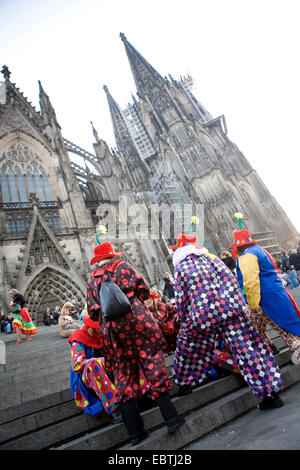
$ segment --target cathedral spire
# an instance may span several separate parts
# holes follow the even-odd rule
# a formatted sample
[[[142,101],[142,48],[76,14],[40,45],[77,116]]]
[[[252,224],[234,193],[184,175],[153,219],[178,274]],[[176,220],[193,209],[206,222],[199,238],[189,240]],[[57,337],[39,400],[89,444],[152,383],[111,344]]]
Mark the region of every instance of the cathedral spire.
[[[92,121],[90,121],[90,123],[92,127],[93,134],[96,140],[97,145],[98,144],[100,143],[100,139],[97,131],[94,126]]]
[[[111,116],[115,138],[118,150],[119,150],[127,167],[130,178],[133,178],[135,185],[143,184],[147,181],[149,169],[145,162],[141,158],[132,138],[125,120],[122,110],[111,95],[106,85],[104,85],[103,88],[106,94]]]
[[[145,94],[149,94],[154,84],[160,85],[164,84],[164,80],[160,74],[148,63],[145,59],[128,41],[123,32],[119,34],[124,44],[131,68],[133,76],[137,89],[138,95],[142,96]]]
[[[52,118],[55,124],[58,125],[55,111],[52,105],[48,95],[45,92],[43,88],[40,80],[38,80],[39,88],[39,97],[41,114],[43,118],[45,123],[47,123],[51,122],[51,118]]]
[[[111,116],[113,127],[116,143],[119,150],[122,150],[123,145],[124,135],[128,133],[128,130],[121,110],[119,106],[114,99],[110,93],[107,86],[104,84],[103,88],[106,94],[107,99]]]

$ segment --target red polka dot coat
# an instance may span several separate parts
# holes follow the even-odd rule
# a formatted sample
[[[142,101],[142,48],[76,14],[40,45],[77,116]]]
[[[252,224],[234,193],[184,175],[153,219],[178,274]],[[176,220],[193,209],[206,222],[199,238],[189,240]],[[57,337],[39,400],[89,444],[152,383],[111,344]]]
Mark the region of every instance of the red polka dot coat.
[[[118,402],[125,402],[132,398],[137,398],[139,389],[139,363],[142,368],[145,376],[151,388],[150,390],[153,400],[161,394],[170,390],[171,385],[166,373],[164,355],[163,351],[167,346],[159,326],[143,303],[149,296],[150,291],[148,285],[141,275],[128,263],[120,260],[115,260],[94,270],[88,282],[87,293],[87,306],[89,315],[98,314],[101,328],[104,338],[104,350],[106,365],[113,371],[116,389],[116,395]],[[112,279],[129,298],[133,311],[112,321],[106,321],[102,313],[99,296],[99,291],[102,281],[102,275],[106,280],[105,270],[109,271]]]

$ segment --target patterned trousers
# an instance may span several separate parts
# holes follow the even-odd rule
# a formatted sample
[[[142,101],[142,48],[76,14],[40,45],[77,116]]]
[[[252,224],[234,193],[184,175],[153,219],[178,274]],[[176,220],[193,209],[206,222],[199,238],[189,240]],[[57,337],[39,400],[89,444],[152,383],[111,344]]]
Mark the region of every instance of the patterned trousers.
[[[252,311],[248,311],[249,318],[252,323],[258,332],[268,344],[272,344],[273,342],[270,337],[266,332],[267,326],[270,326],[274,331],[278,332],[281,337],[284,341],[291,352],[296,352],[300,359],[300,337],[292,334],[283,329],[277,324],[268,317],[262,310],[258,311]]]
[[[116,406],[117,401],[116,392],[116,388],[107,375],[104,366],[104,362],[102,358],[92,358],[87,360],[86,364],[83,370],[82,377],[82,382],[86,388],[92,389],[96,394],[100,400],[105,411],[109,414]],[[142,370],[140,366],[138,366],[139,379],[138,381],[139,385],[138,390],[138,397],[141,397],[144,393],[150,389]],[[75,401],[77,406],[84,408],[84,399],[81,395],[79,389],[76,395],[75,393]]]
[[[82,382],[86,388],[92,389],[96,394],[100,400],[105,411],[109,414],[115,407],[116,400],[115,393],[115,388],[109,379],[106,373],[104,366],[103,360],[100,358],[92,358],[88,359],[83,370],[82,377]],[[76,405],[80,407],[84,407],[84,399],[79,392],[78,396],[75,396]]]
[[[208,376],[213,360],[216,333],[223,337],[230,349],[233,361],[238,365],[241,374],[246,382],[250,387],[257,398],[262,398],[272,392],[278,392],[283,389],[282,381],[279,368],[269,346],[267,346],[247,317],[235,316],[226,321],[208,329],[203,330],[198,325],[194,325],[194,328],[188,330],[182,325],[178,336],[175,355],[173,371],[175,378],[175,383],[182,385],[194,386],[202,383]]]

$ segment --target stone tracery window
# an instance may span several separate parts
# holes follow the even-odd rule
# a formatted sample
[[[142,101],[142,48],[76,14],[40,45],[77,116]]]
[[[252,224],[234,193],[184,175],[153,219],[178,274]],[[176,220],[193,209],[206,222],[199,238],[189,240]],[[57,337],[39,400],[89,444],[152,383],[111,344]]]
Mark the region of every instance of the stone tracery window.
[[[14,212],[12,213],[7,213],[6,216],[7,224],[7,228],[9,233],[25,233],[29,230],[32,218],[30,213],[28,212]]]
[[[53,201],[53,198],[48,178],[41,160],[38,155],[33,153],[28,147],[19,144],[13,145],[6,149],[1,158],[0,175],[0,184],[1,188],[2,202],[28,202],[30,194],[35,192],[40,201]]]
[[[30,199],[30,194],[35,193],[40,202],[40,207],[45,214],[45,219],[48,226],[53,230],[57,232],[61,230],[60,220],[58,210],[59,204],[53,198],[47,172],[45,170],[43,162],[35,150],[19,143],[10,145],[0,156],[0,201],[5,212],[7,227],[7,232],[11,234],[26,234],[29,230],[32,218]]]

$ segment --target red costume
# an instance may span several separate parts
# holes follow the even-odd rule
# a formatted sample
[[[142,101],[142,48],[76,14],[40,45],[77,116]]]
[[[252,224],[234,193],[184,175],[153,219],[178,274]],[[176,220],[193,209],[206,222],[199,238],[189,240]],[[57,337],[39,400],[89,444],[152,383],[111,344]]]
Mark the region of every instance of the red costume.
[[[116,398],[120,406],[120,410],[124,424],[128,432],[132,445],[136,445],[149,435],[145,430],[143,420],[137,407],[137,401],[139,389],[140,366],[150,387],[149,392],[159,407],[170,434],[174,432],[184,423],[184,418],[179,416],[167,392],[171,389],[171,384],[166,374],[166,370],[163,351],[167,346],[158,324],[144,304],[145,300],[149,298],[150,291],[146,282],[129,263],[118,260],[106,260],[123,254],[115,253],[110,243],[106,242],[96,246],[93,250],[95,255],[90,264],[101,261],[105,263],[94,270],[88,282],[87,293],[87,305],[90,316],[99,320],[100,328],[104,340],[103,349],[107,368],[113,369],[116,389]],[[99,291],[103,279],[106,279],[105,270],[109,271],[112,281],[120,288],[130,301],[131,305],[131,311],[113,320],[106,321],[101,309]],[[102,225],[101,229],[105,233],[106,229]],[[98,233],[96,239],[99,244]]]
[[[175,351],[176,345],[177,336],[179,331],[179,325],[177,321],[177,317],[176,308],[172,305],[157,301],[153,306],[149,308],[150,311],[156,319],[166,341],[167,345],[164,349],[165,352],[168,353]]]
[[[97,312],[99,316],[100,326],[105,339],[104,343],[105,359],[108,368],[113,370],[116,387],[116,393],[118,401],[126,402],[132,398],[138,398],[139,382],[139,363],[142,368],[147,380],[151,386],[151,393],[153,399],[170,390],[171,385],[166,373],[163,349],[165,351],[167,347],[165,340],[159,327],[144,304],[144,300],[149,297],[150,290],[145,280],[134,269],[131,265],[120,260],[116,260],[95,269],[88,282],[87,293],[87,301],[88,311],[91,316]],[[99,297],[99,290],[102,280],[105,270],[109,271],[113,282],[117,284],[130,300],[132,307],[132,312],[120,317],[113,321],[106,321],[102,315]]]

